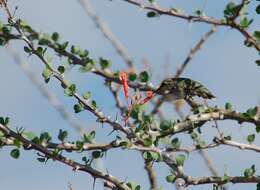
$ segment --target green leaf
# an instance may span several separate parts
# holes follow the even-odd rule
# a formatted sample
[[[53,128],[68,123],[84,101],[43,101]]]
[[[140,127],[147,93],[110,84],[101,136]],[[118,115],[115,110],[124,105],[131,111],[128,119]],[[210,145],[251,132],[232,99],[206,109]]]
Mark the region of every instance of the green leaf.
[[[69,43],[68,41],[65,42],[61,44],[58,44],[58,48],[60,52],[61,50],[61,52],[65,51]]]
[[[72,54],[77,54],[75,55],[79,54],[80,50],[80,48],[76,46],[72,45],[70,50]]]
[[[42,76],[43,76],[46,83],[48,83],[50,79],[50,78],[53,73],[52,69],[48,66],[47,65],[43,71]]]
[[[247,136],[247,140],[250,144],[254,142],[255,138],[255,134],[251,134]]]
[[[224,136],[225,141],[226,140],[230,140],[228,141],[232,140],[232,138],[229,134],[229,136]]]
[[[258,188],[255,190],[260,190],[260,183],[257,183],[256,187]]]
[[[75,104],[73,108],[74,108],[74,112],[77,113],[78,113],[84,110],[83,106],[80,104]]]
[[[128,79],[131,81],[135,81],[137,78],[137,74],[135,73],[131,73],[128,75]]]
[[[259,67],[260,65],[260,60],[256,60],[255,62]]]
[[[227,102],[225,105],[225,109],[228,111],[232,111],[233,109],[232,105],[230,104],[232,103]]]
[[[148,82],[149,78],[149,75],[147,71],[142,71],[139,75],[139,80],[142,82]]]
[[[45,143],[49,142],[52,138],[48,132],[42,132],[40,135],[40,140],[39,138],[40,142],[45,142]]]
[[[146,138],[143,140],[144,144],[144,146],[148,147],[152,145],[153,143],[153,141],[151,137],[147,137],[149,138]]]
[[[190,134],[192,139],[194,140],[198,139],[198,134],[195,132],[193,132]]]
[[[13,149],[13,151],[12,149],[10,153],[11,157],[13,157],[14,159],[18,159],[20,155],[20,153],[19,149]]]
[[[258,42],[259,40],[260,42],[260,31],[254,31],[253,37],[254,36]]]
[[[76,85],[74,84],[72,84],[64,90],[65,94],[65,95],[69,96],[73,96],[76,91]]]
[[[256,165],[252,165],[251,167],[244,170],[244,176],[248,178],[253,177],[256,171],[255,166]]]
[[[64,130],[64,132],[61,128],[59,131],[58,138],[60,141],[65,142],[66,141],[68,136],[68,132]]]
[[[174,183],[176,179],[176,176],[172,174],[173,175],[170,175],[166,176],[166,181],[169,183]]]
[[[259,133],[260,131],[260,125],[256,125],[256,132]]]
[[[24,51],[27,53],[32,53],[32,51],[29,47],[25,46],[24,47]]]
[[[127,185],[131,190],[140,190],[141,188],[141,186],[133,182],[128,182]]]
[[[97,104],[95,100],[92,100],[91,105],[93,109],[97,109]]]
[[[44,161],[45,163],[46,159],[42,157],[37,158],[38,161],[43,163]]]
[[[228,183],[230,180],[230,176],[226,175],[228,174],[223,174],[225,175],[222,177],[222,179],[224,183]]]
[[[55,40],[55,42],[59,40],[59,33],[55,32],[54,32],[51,37],[54,42]]]
[[[91,98],[91,92],[87,91],[89,92],[84,93],[83,97],[86,101],[87,100]]]
[[[252,118],[256,116],[258,109],[258,107],[257,106],[253,108],[249,108],[246,112],[249,116],[250,117]]]
[[[95,137],[95,131],[91,131],[90,133],[85,133],[83,134],[83,138],[85,143],[92,143]]]
[[[4,38],[0,38],[0,46],[4,46],[6,44],[6,40]]]
[[[144,107],[141,105],[135,105],[132,109],[130,116],[134,119],[139,120],[143,119],[142,118],[142,114],[144,110]]]
[[[160,129],[164,131],[169,129],[173,127],[174,127],[174,123],[171,121],[167,120],[163,120],[160,124]]]
[[[100,151],[93,151],[92,154],[93,159],[96,159],[102,157],[102,152]]]
[[[181,145],[181,140],[180,142],[179,138],[175,138],[173,139],[172,139],[171,143],[173,148],[179,148]]]
[[[183,166],[184,165],[185,157],[186,159],[185,155],[181,154],[177,156],[176,157],[176,162],[178,166]]]
[[[17,139],[13,139],[15,140],[13,141],[15,146],[18,148],[20,148],[22,143]]]
[[[225,10],[224,11],[224,16],[227,18],[234,17],[236,14],[237,16],[237,14],[240,9],[240,5],[237,5],[233,2],[229,2],[226,6]]]
[[[84,146],[84,142],[80,141],[76,141],[76,145],[80,152],[81,151],[82,151]]]
[[[63,74],[65,71],[65,67],[61,65],[61,66],[58,67],[58,72],[59,70],[60,74]]]
[[[256,8],[256,13],[259,14],[260,14],[260,3]]]
[[[153,11],[151,11],[147,13],[147,17],[150,18],[157,16],[157,13]]]
[[[89,51],[87,50],[82,50],[80,49],[79,53],[78,53],[81,58],[87,58],[87,57],[89,53]]]
[[[253,21],[253,19],[248,20],[247,17],[242,17],[240,21],[240,26],[244,29],[248,28]]]
[[[79,71],[83,73],[86,72],[90,71],[94,68],[95,64],[96,64],[94,60],[90,59],[87,59],[85,62],[85,66],[80,67],[79,70]]]
[[[106,69],[110,67],[111,65],[111,61],[108,60],[101,57],[99,60],[100,65],[102,69]]]

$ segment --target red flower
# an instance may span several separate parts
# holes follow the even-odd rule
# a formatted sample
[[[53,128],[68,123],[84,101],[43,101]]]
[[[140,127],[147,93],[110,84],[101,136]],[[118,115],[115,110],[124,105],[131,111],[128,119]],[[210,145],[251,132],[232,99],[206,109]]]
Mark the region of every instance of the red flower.
[[[147,95],[141,103],[142,104],[144,104],[151,100],[154,96],[154,95],[153,91],[147,91]]]
[[[128,80],[128,76],[126,72],[120,72],[119,78],[123,85],[124,93],[124,94],[126,98],[127,100],[129,96],[129,91]]]

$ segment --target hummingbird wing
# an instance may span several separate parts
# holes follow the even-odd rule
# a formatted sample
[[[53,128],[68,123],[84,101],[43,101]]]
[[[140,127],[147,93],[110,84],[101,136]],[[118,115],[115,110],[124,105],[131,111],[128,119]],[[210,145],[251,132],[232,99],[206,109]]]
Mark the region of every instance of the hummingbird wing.
[[[215,98],[215,97],[205,86],[198,82],[190,79],[188,78],[175,78],[176,82],[178,83],[179,87],[184,89],[185,93],[186,94],[192,96],[196,96],[201,97],[205,99],[208,99]]]

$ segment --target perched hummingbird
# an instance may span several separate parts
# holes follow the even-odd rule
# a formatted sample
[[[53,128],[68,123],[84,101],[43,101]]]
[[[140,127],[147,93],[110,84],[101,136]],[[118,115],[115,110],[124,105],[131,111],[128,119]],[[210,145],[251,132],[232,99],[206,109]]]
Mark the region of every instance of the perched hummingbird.
[[[184,99],[191,98],[194,96],[203,97],[201,98],[208,99],[215,98],[215,96],[204,86],[200,83],[196,81],[192,80],[188,78],[168,78],[164,80],[163,80],[160,86],[154,92],[154,94],[162,95],[166,100],[171,100]]]

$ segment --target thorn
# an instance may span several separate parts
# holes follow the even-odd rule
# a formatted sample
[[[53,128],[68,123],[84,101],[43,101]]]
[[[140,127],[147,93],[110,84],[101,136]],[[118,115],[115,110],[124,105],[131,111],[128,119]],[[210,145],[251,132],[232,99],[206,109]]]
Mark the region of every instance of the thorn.
[[[93,177],[94,181],[93,180],[93,185],[92,190],[96,189],[95,188],[96,177]]]
[[[115,131],[117,130],[113,129],[107,136],[109,136]]]

